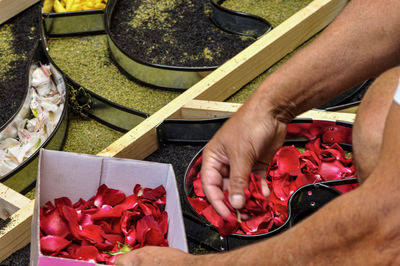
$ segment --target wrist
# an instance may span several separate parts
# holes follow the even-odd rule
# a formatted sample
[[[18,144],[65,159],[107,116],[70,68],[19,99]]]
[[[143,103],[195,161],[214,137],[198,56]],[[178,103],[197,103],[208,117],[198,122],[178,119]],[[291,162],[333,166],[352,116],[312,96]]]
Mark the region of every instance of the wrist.
[[[300,113],[296,104],[296,103],[286,96],[284,86],[275,83],[267,78],[255,92],[252,96],[254,100],[254,104],[258,105],[258,110],[263,110],[274,119],[279,122],[285,124],[290,122]]]

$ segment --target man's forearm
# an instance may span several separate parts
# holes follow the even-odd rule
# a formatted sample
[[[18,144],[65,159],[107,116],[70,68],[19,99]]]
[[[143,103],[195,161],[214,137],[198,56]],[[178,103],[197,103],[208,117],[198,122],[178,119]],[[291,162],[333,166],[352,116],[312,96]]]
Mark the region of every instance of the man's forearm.
[[[400,170],[393,171],[393,165],[391,170],[384,170],[380,168],[358,189],[343,195],[329,203],[317,212],[287,231],[279,235],[225,254],[204,255],[202,259],[194,258],[197,263],[204,265],[332,265],[378,265],[397,264],[392,261],[397,260],[400,253],[400,227],[397,223],[400,219],[400,212],[397,205],[400,200],[399,192],[400,187],[398,183],[393,183],[394,177],[398,177]]]
[[[398,265],[400,261],[400,206],[400,166],[400,136],[397,131],[400,123],[400,105],[393,103],[386,120],[382,147],[378,162],[370,177],[357,189],[341,196],[331,202],[309,217],[292,228],[281,234],[263,241],[225,254],[205,255],[200,259],[195,257],[195,262],[204,265],[336,265]]]
[[[400,1],[390,0],[381,1],[371,0],[352,0],[330,26],[321,33],[319,37],[306,47],[298,52],[278,70],[267,78],[254,94],[254,98],[265,99],[260,101],[267,105],[275,105],[279,112],[283,111],[283,120],[287,120],[309,109],[320,105],[349,88],[369,78],[374,76],[399,63],[400,59],[400,18],[395,10],[400,10]]]

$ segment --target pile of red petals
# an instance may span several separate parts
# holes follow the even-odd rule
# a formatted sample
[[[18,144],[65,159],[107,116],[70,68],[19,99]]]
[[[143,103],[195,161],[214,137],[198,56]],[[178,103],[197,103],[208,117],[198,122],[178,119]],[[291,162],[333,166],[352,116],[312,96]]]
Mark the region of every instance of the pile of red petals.
[[[98,189],[97,194],[87,201],[81,199],[74,204],[66,197],[57,198],[53,203],[49,201],[40,210],[40,242],[41,252],[45,255],[82,260],[96,263],[113,264],[117,255],[148,245],[163,246],[168,246],[167,236],[168,224],[168,214],[164,211],[166,202],[166,191],[162,185],[154,189],[146,188],[136,185],[131,196],[127,196],[119,190],[109,188],[103,184]]]
[[[271,192],[269,197],[267,198],[262,195],[260,178],[252,173],[249,179],[248,188],[245,189],[246,203],[244,207],[240,212],[248,215],[251,219],[244,221],[238,219],[237,210],[233,209],[229,203],[228,198],[229,192],[225,190],[225,203],[231,209],[231,214],[227,217],[223,218],[217,214],[213,207],[209,204],[203,192],[201,182],[201,173],[198,171],[194,174],[195,169],[200,170],[201,156],[197,159],[189,171],[188,176],[195,174],[193,182],[194,192],[194,197],[188,197],[189,202],[196,212],[203,216],[212,224],[217,227],[220,235],[224,237],[233,233],[250,235],[266,233],[284,224],[288,216],[288,211],[287,204],[290,197],[297,189],[305,185],[330,180],[336,180],[355,177],[355,168],[352,158],[346,158],[344,150],[336,143],[329,145],[321,144],[319,138],[307,143],[305,151],[301,153],[293,146],[286,146],[281,148],[275,155],[267,170],[267,183]],[[344,193],[357,187],[357,183],[335,187]]]

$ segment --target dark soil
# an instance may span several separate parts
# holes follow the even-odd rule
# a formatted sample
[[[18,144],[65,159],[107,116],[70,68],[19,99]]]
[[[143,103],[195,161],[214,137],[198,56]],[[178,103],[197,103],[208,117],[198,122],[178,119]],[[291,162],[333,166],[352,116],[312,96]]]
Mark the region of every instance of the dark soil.
[[[39,5],[35,5],[8,21],[0,27],[5,27],[9,25],[14,38],[11,45],[13,47],[13,51],[0,49],[0,63],[1,67],[5,67],[2,58],[11,55],[8,53],[15,53],[17,60],[10,62],[8,67],[8,71],[0,76],[0,127],[6,123],[18,110],[24,100],[25,94],[28,88],[28,67],[31,62],[27,60],[37,40],[39,40],[39,33],[38,28],[40,16],[40,9]]]
[[[192,160],[198,152],[203,146],[199,146],[172,144],[166,145],[161,145],[158,150],[145,159],[148,161],[151,161],[164,163],[171,164],[173,167],[177,182],[179,192],[181,200],[181,205],[183,212],[188,211],[188,207],[185,202],[184,179],[186,170]]]
[[[156,64],[189,67],[211,67],[220,65],[252,43],[255,39],[228,33],[217,28],[210,20],[211,7],[208,0],[152,0],[148,1],[138,0],[119,0],[114,10],[111,21],[110,34],[120,48],[132,58],[146,62]]]

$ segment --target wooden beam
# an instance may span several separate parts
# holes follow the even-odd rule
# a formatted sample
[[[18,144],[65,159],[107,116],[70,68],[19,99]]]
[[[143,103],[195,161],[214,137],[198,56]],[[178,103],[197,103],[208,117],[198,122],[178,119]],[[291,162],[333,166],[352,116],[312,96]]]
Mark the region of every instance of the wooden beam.
[[[10,188],[1,183],[0,184],[0,218],[4,220],[5,220],[11,216],[11,215],[30,202],[30,200],[24,196]]]
[[[359,105],[356,105],[354,106],[338,110],[341,112],[348,113],[357,113],[358,109],[359,109]]]
[[[38,0],[0,0],[0,24],[4,23],[6,21],[19,13],[34,4],[40,1]]]
[[[192,100],[184,105],[180,110],[179,117],[174,118],[194,119],[198,119],[213,118],[230,116],[238,110],[241,104],[237,103],[233,103],[214,101],[196,100]]]
[[[2,261],[16,251],[27,245],[30,241],[31,231],[31,221],[33,213],[34,207],[34,200],[31,201],[12,215],[6,220],[7,224],[2,228],[0,230],[0,262]]]
[[[222,102],[208,101],[196,100],[192,100],[192,101],[184,105],[181,110],[181,118],[190,119],[196,119],[211,118],[231,116],[235,112],[240,108],[241,104],[233,103]],[[310,118],[324,120],[342,121],[349,122],[354,122],[355,117],[355,113],[335,112],[330,112],[318,110],[310,110],[298,116],[297,118]]]
[[[156,127],[171,115],[179,113],[181,107],[194,99],[201,99],[219,101],[224,100],[231,95],[283,57],[328,25],[346,4],[347,0],[315,0],[306,7],[302,9],[288,19],[270,32],[265,35],[203,79],[134,128],[99,153],[98,155],[122,157],[137,159],[143,159],[158,149],[158,145],[156,135]]]

